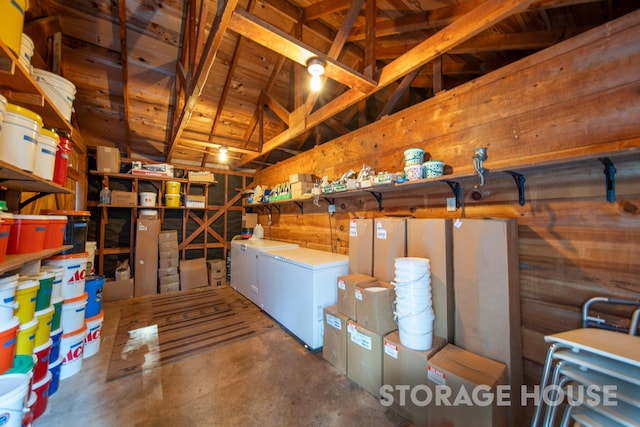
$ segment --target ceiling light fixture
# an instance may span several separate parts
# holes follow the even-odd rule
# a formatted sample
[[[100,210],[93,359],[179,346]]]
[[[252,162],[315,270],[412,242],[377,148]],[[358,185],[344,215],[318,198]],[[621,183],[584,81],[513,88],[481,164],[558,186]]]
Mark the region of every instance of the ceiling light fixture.
[[[322,81],[320,76],[324,74],[325,69],[323,61],[316,57],[312,57],[307,63],[308,67],[308,71],[311,76],[311,89],[313,92],[317,92],[321,89],[322,85]]]
[[[220,147],[219,150],[219,159],[221,162],[225,162],[227,159],[227,155],[228,149],[225,147]]]

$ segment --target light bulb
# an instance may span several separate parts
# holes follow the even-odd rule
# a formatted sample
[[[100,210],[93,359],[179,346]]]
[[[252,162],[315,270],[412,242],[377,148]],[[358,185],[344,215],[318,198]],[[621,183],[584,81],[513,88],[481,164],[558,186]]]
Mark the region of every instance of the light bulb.
[[[219,159],[221,162],[225,162],[227,159],[227,149],[223,147],[222,146],[219,150]]]
[[[322,86],[322,81],[319,75],[313,75],[310,82],[311,84],[311,91],[316,92],[320,91],[320,90]]]

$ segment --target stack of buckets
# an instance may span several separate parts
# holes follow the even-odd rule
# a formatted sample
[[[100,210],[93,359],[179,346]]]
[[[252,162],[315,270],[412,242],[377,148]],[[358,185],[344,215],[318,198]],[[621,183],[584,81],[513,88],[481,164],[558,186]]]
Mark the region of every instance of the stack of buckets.
[[[165,196],[164,194],[165,202],[166,207],[180,207],[180,194],[181,186],[180,182],[174,181],[167,181],[165,184]]]
[[[398,324],[400,341],[406,347],[420,351],[430,350],[432,346],[434,321],[435,317],[432,305],[432,291],[431,286],[430,263],[429,259],[412,257],[395,258],[394,264],[395,268],[395,275],[393,283],[396,291],[395,314]]]

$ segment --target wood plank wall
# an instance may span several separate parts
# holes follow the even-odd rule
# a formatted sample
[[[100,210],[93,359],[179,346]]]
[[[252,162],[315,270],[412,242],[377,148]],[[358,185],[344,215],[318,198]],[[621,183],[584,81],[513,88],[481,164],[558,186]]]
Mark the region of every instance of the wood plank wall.
[[[581,305],[591,296],[611,296],[640,299],[640,149],[640,43],[640,13],[633,13],[436,97],[257,173],[254,182],[268,186],[287,180],[290,173],[314,173],[336,178],[349,169],[359,170],[363,163],[377,170],[401,171],[404,149],[415,146],[422,147],[434,158],[446,161],[456,174],[470,175],[460,181],[465,193],[464,208],[455,213],[446,212],[445,199],[453,195],[445,183],[434,183],[414,191],[383,193],[384,210],[379,212],[376,200],[368,195],[347,199],[336,199],[337,214],[329,217],[326,200],[320,199],[318,207],[305,202],[303,212],[293,203],[271,210],[272,226],[267,226],[269,210],[258,210],[267,238],[295,242],[308,247],[348,253],[349,219],[356,216],[369,217],[408,213],[416,217],[506,217],[518,219],[522,324],[525,383],[538,384],[547,346],[543,335],[580,327]],[[485,188],[489,196],[477,202],[467,197],[478,179],[471,176],[473,149],[488,146],[486,166],[490,171]],[[613,203],[606,202],[604,167],[597,157],[607,155],[615,162],[617,200]],[[510,175],[496,171],[512,169],[525,174],[526,206],[518,205],[515,183]],[[606,318],[623,322],[630,312],[605,306],[598,312]]]

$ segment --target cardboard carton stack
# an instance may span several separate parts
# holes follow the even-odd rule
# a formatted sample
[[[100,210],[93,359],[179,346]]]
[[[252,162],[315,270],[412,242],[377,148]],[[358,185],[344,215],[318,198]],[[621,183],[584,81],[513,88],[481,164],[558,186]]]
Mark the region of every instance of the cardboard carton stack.
[[[306,194],[310,195],[315,182],[319,178],[312,174],[305,174],[298,173],[290,175],[289,180],[291,191],[291,196],[293,199],[302,197]]]
[[[209,286],[221,286],[226,284],[226,264],[224,260],[220,259],[213,259],[207,261],[209,281]]]
[[[207,273],[207,264],[205,258],[196,258],[198,259],[184,260],[180,261],[180,275],[181,289],[184,290],[192,289],[209,285]]]
[[[178,239],[176,230],[166,230],[160,232],[158,241],[159,257],[158,277],[160,285],[160,293],[180,291],[179,260]]]

